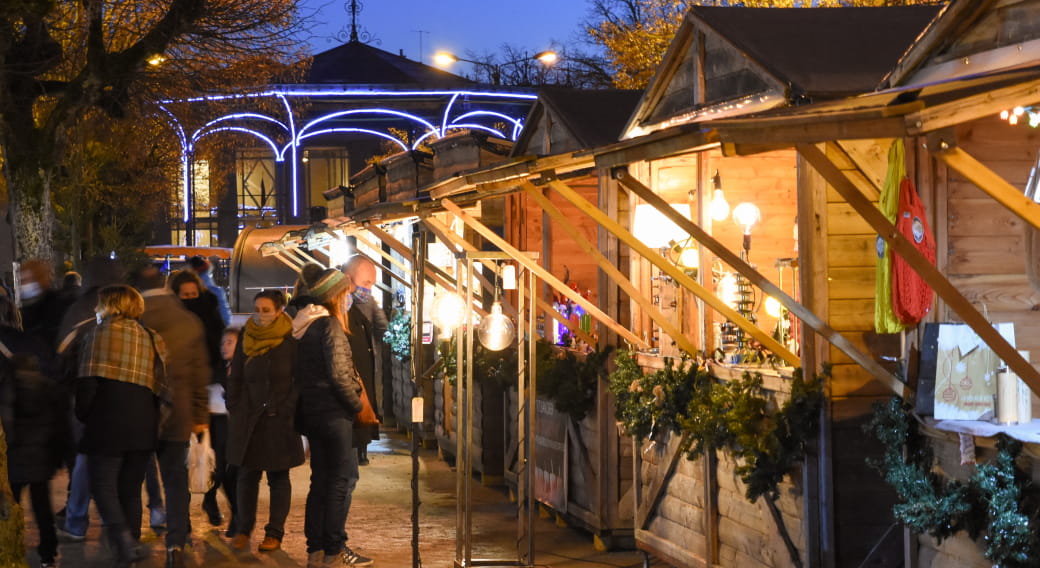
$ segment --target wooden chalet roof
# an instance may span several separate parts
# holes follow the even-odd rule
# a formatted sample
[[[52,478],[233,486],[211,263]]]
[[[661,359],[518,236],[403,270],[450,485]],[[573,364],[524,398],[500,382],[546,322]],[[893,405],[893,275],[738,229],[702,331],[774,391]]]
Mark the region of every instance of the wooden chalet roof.
[[[642,91],[613,89],[586,90],[555,87],[540,89],[538,100],[529,113],[523,130],[514,147],[514,155],[525,153],[539,122],[547,111],[551,113],[553,121],[560,123],[578,143],[579,147],[565,149],[593,148],[616,142],[620,136],[625,123],[642,95]]]
[[[790,85],[791,97],[828,98],[853,95],[874,90],[881,80],[939,11],[938,6],[849,7],[835,8],[742,8],[695,6],[690,11],[691,17],[718,32],[736,48],[758,63],[783,83]]]
[[[425,89],[444,88],[455,88],[474,85],[474,82],[428,65],[377,48],[358,41],[351,41],[315,55],[306,77],[300,82],[308,84],[331,84],[376,85],[406,87],[421,86]]]
[[[883,87],[927,83],[1032,65],[1040,58],[1040,0],[954,0],[947,4],[884,80]]]
[[[625,137],[637,136],[648,131],[707,119],[736,116],[769,108],[829,100],[873,91],[940,9],[934,6],[819,8],[760,8],[695,6],[690,10],[626,128]]]

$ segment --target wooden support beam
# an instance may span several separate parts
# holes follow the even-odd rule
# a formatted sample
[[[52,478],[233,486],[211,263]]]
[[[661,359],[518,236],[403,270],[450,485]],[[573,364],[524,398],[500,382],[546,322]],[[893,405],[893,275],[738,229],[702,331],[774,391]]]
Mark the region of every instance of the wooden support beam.
[[[908,135],[917,135],[961,124],[982,118],[998,115],[1003,110],[1008,110],[1018,106],[1027,106],[1040,103],[1040,79],[1034,79],[1023,83],[996,89],[987,90],[981,93],[957,99],[951,102],[932,106],[907,115],[904,119],[906,123]]]
[[[1040,393],[1040,372],[1021,356],[930,261],[886,219],[876,206],[862,195],[842,172],[828,159],[826,154],[814,145],[798,145],[798,151],[824,178],[875,230],[885,240],[895,253],[900,255],[946,303],[1028,385],[1034,393]],[[828,152],[842,153],[841,149],[834,143],[828,143]]]
[[[696,224],[681,215],[650,189],[626,172],[619,170],[616,176],[620,183],[656,209],[710,251],[736,270],[766,294],[775,298],[806,325],[828,341],[881,381],[885,382],[898,394],[902,395],[905,385],[868,355],[860,351],[853,343],[836,331],[809,309],[803,306],[750,265]]]
[[[353,236],[359,241],[375,251],[382,257],[405,273],[410,272],[411,268],[395,257],[384,250],[378,243],[374,243],[364,236],[363,232],[360,228],[349,230],[347,234]]]
[[[664,468],[659,468],[656,476],[651,482],[647,494],[647,498],[640,504],[636,513],[635,524],[636,530],[644,530],[648,528],[651,519],[652,513],[656,511],[664,495],[669,482],[674,475],[680,461],[689,449],[691,433],[684,431],[680,437]]]
[[[464,222],[486,239],[536,275],[559,292],[584,308],[589,315],[599,321],[635,346],[644,349],[649,347],[644,341],[631,331],[617,323],[594,304],[577,293],[522,252],[518,250],[499,236],[493,231],[465,212],[449,199],[443,199],[442,204],[446,209]]]
[[[456,245],[464,252],[480,252],[477,247],[451,232],[448,227],[431,217],[422,217],[422,222],[442,241]],[[598,341],[589,334],[579,328],[573,327],[572,323],[544,300],[533,296],[533,290],[528,294],[533,297],[537,307],[564,326],[573,334],[589,345],[598,345]],[[508,311],[510,315],[517,317],[517,309],[503,298],[502,301],[504,310]],[[478,274],[478,278],[490,289],[490,285],[483,276]]]
[[[596,261],[597,265],[607,274],[611,281],[621,287],[675,342],[682,349],[691,355],[697,352],[697,348],[690,339],[657,308],[635,285],[602,254],[594,244],[590,242],[556,206],[542,194],[541,190],[528,182],[524,182],[523,187],[530,197],[539,204],[542,208],[575,242],[582,251]]]
[[[440,285],[447,290],[453,292],[462,293],[455,278],[449,275],[439,268],[426,261],[424,264],[424,275],[433,282]],[[379,228],[374,224],[370,223],[363,226],[382,242],[388,245],[396,252],[404,257],[412,258],[411,249],[386,232]],[[488,315],[487,311],[474,305],[474,309],[483,317]]]
[[[475,246],[454,234],[449,228],[430,216],[421,217],[421,222],[441,241],[447,246],[452,247],[458,247],[457,250],[465,252],[477,252],[480,250]],[[518,314],[516,308],[504,297],[500,297],[501,306],[506,314],[512,317],[517,317]],[[482,285],[484,290],[494,294],[495,290],[495,286],[480,272],[475,272],[475,275]]]
[[[792,366],[796,367],[800,365],[800,358],[724,302],[717,296],[702,286],[677,267],[641,242],[630,232],[564,183],[551,180],[550,187],[626,244],[635,252],[643,256],[682,286],[704,301],[708,305],[733,322],[768,349]]]
[[[941,147],[945,142],[929,143],[933,155],[966,178],[1009,210],[1034,227],[1040,229],[1040,205],[1024,195],[1024,191],[1012,185],[995,172],[976,159],[967,152],[959,147],[951,145],[945,148]],[[931,148],[934,144],[939,147]]]

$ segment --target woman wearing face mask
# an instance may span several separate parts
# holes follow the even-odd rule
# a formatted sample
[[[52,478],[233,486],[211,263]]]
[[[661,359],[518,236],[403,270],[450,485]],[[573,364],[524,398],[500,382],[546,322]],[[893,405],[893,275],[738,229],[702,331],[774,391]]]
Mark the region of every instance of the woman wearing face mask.
[[[221,345],[224,327],[217,297],[207,289],[198,275],[190,270],[182,270],[172,274],[169,281],[169,287],[187,309],[199,317],[205,330],[205,340],[211,369],[210,390],[222,390],[226,380],[226,370],[221,353]],[[226,464],[226,449],[228,436],[226,420],[211,404],[211,418],[210,423],[211,443],[216,456],[217,469],[214,471],[212,488],[203,496],[202,507],[211,525],[218,526],[222,524],[223,518],[216,499],[218,489],[224,486],[225,494],[235,491],[233,479],[228,483]],[[235,513],[235,499],[232,495],[227,499],[232,506],[232,521]],[[234,534],[235,528],[229,523],[228,532]]]
[[[370,566],[374,562],[346,546],[348,536],[345,529],[353,491],[358,480],[357,453],[352,447],[353,423],[362,406],[360,395],[362,388],[356,377],[350,345],[346,335],[349,328],[347,313],[351,304],[350,295],[354,287],[348,276],[335,269],[326,269],[314,263],[303,266],[301,279],[313,303],[300,308],[293,321],[293,336],[299,341],[295,377],[300,390],[299,412],[301,431],[309,438],[311,477],[305,512],[305,532],[309,568],[320,566]]]
[[[227,403],[229,417],[228,462],[238,467],[236,533],[232,541],[233,548],[240,550],[248,548],[251,534],[256,522],[260,475],[266,472],[270,493],[270,511],[264,539],[259,546],[261,553],[279,550],[285,531],[284,527],[291,500],[290,469],[305,462],[301,437],[294,429],[297,394],[293,381],[293,371],[296,359],[296,343],[292,336],[292,321],[284,311],[286,298],[279,290],[264,290],[255,295],[254,301],[255,313],[248,321],[240,336],[233,358],[228,382]]]

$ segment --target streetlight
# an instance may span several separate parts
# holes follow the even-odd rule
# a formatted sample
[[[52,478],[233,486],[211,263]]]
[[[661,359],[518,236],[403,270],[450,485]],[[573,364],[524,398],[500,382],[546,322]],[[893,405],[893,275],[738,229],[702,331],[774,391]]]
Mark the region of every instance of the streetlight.
[[[554,64],[559,58],[558,54],[551,50],[546,50],[538,53],[530,57],[526,56],[522,57],[498,64],[463,58],[449,52],[444,51],[438,52],[434,55],[434,61],[438,66],[447,67],[456,62],[460,61],[486,67],[489,71],[494,85],[501,85],[501,78],[502,68],[506,66],[532,60],[536,60],[547,66]]]

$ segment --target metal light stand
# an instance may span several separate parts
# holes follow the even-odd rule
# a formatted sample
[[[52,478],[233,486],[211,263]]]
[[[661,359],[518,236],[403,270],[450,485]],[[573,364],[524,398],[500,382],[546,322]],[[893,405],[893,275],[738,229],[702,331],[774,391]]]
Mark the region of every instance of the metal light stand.
[[[517,472],[518,486],[518,521],[517,560],[472,559],[474,537],[472,511],[473,457],[471,449],[473,430],[473,338],[475,329],[472,324],[473,310],[473,261],[508,261],[512,258],[504,252],[467,252],[457,255],[458,281],[464,303],[462,324],[459,330],[456,355],[458,392],[464,395],[464,401],[458,401],[456,419],[457,444],[456,453],[456,484],[457,508],[455,568],[486,566],[532,567],[535,554],[535,488],[534,466],[535,462],[536,392],[535,353],[536,315],[534,298],[536,281],[533,271],[520,269],[517,279],[518,317],[517,327],[518,365],[518,422],[517,426],[518,448]],[[530,302],[525,298],[528,293],[532,294]]]
[[[413,235],[413,260],[412,329],[412,356],[411,360],[413,391],[413,399],[422,398],[423,348],[422,336],[425,277],[423,271],[426,262],[427,234],[424,230]],[[411,421],[411,451],[412,473],[411,481],[412,501],[412,567],[418,568],[422,565],[419,552],[419,448],[423,416],[415,416],[417,406],[413,403]]]

